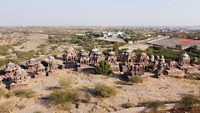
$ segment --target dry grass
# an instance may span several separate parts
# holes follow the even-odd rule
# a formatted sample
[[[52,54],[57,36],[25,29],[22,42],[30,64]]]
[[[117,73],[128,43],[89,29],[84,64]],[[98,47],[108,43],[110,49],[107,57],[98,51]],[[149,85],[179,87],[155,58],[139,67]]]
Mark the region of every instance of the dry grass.
[[[14,93],[15,96],[25,98],[32,98],[36,96],[36,92],[30,89],[22,89],[18,90],[14,90],[13,92],[10,92],[12,96]],[[12,93],[13,93],[13,94],[12,95]]]
[[[194,107],[196,105],[200,105],[200,99],[199,98],[192,95],[188,95],[184,97],[183,97],[180,102],[180,104],[184,106],[185,107]]]
[[[15,106],[14,105],[13,101],[7,101],[3,103],[0,105],[0,113],[11,113]]]
[[[67,89],[71,87],[72,84],[72,80],[69,78],[62,78],[61,80],[60,78],[59,84],[63,89]]]
[[[131,82],[133,84],[138,83],[142,83],[143,81],[143,79],[139,76],[132,76],[134,77],[130,78],[129,82]]]
[[[97,84],[95,87],[96,92],[97,96],[106,97],[116,96],[117,92],[118,91],[114,88],[113,87],[101,84]]]

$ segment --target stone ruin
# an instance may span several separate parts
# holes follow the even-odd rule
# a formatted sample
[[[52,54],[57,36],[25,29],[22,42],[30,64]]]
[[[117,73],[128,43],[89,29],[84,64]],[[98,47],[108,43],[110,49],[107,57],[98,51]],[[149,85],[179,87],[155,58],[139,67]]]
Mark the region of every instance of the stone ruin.
[[[6,63],[3,67],[1,71],[3,72],[3,75],[1,75],[2,77],[1,79],[4,84],[5,84],[7,88],[12,88],[18,86],[18,87],[20,86],[27,85],[27,80],[28,74],[26,70],[21,68],[21,67],[11,62],[7,62],[9,63]]]
[[[50,72],[50,73],[55,71],[58,67],[55,61],[55,58],[53,56],[49,56],[48,58],[41,62],[45,67],[46,69],[45,70],[46,72]]]
[[[75,49],[72,47],[70,47],[62,56],[64,66],[63,64],[64,69],[65,68],[73,68],[75,64],[76,61],[77,63],[77,55]]]
[[[195,58],[191,59],[189,55],[186,53],[181,54],[178,60],[177,61],[171,60],[166,60],[163,55],[159,56],[155,56],[153,55],[149,56],[145,53],[142,53],[137,55],[130,50],[126,50],[121,56],[121,62],[117,62],[117,58],[114,52],[110,51],[106,59],[113,66],[119,64],[119,71],[124,73],[129,78],[132,76],[139,76],[144,75],[144,73],[148,71],[154,73],[156,77],[168,76],[179,77],[184,77],[196,75],[200,75],[200,66],[198,61],[197,58]],[[43,75],[47,75],[52,72],[53,72],[57,69],[57,65],[53,56],[51,56],[46,59],[42,61],[36,60],[38,59],[33,59],[33,58],[26,62],[23,69],[19,66],[11,62],[6,63],[1,70],[1,74],[3,71],[3,75],[1,76],[1,80],[5,82],[11,81],[9,86],[14,86],[18,85],[23,84],[27,81],[27,77],[30,76],[30,73],[34,74],[34,76]],[[63,62],[73,62],[73,67],[75,66],[74,64],[79,63],[82,65],[94,65],[92,66],[98,65],[99,62],[105,60],[105,58],[101,51],[98,49],[93,49],[88,53],[82,49],[76,56],[73,48],[69,48],[69,50],[63,56]],[[76,65],[77,69],[78,69],[78,65]]]
[[[117,60],[117,55],[116,57],[115,52],[111,51],[110,53],[109,51],[107,58],[106,58],[109,63],[112,64],[116,64]]]
[[[186,70],[190,68],[191,67],[190,64],[190,57],[187,53],[183,53],[178,60],[178,68],[182,70]]]
[[[46,69],[44,65],[40,62],[38,64],[37,62],[36,71],[36,76],[39,75],[45,75],[46,73]]]
[[[120,72],[124,72],[125,75],[132,76],[134,75],[137,76],[143,75],[145,71],[145,67],[147,55],[143,54],[143,53],[137,56],[134,52],[133,54],[131,50],[127,50],[123,53],[122,54],[121,59],[121,63],[119,64]]]
[[[172,60],[166,60],[163,55],[159,56],[156,56],[152,55],[149,57],[146,53],[142,53],[138,55],[137,55],[130,50],[128,50],[123,53],[122,54],[121,59],[121,63],[119,64],[119,68],[120,72],[125,72],[123,73],[130,76],[135,75],[143,75],[145,71],[147,71],[155,73],[155,76],[158,77],[168,76],[179,77],[184,77],[188,75],[200,75],[200,67],[198,64],[198,60],[195,58],[191,60],[188,54],[187,53],[183,53],[180,57],[177,62]]]
[[[105,58],[103,54],[99,49],[95,48],[96,49],[92,49],[89,54],[89,61],[90,65],[96,65],[101,61],[105,60]]]
[[[75,61],[77,57],[75,49],[72,47],[70,47],[63,55],[63,61],[66,62],[71,62]]]
[[[152,70],[155,74],[156,77],[165,76],[163,75],[170,76],[181,78],[194,75],[200,75],[200,68],[198,64],[198,60],[195,58],[191,60],[189,55],[186,53],[182,53],[184,54],[181,54],[177,62],[173,60],[165,60],[164,56],[156,56],[155,60],[153,55],[152,57],[151,55],[150,60],[150,66]]]
[[[78,56],[78,62],[82,65],[89,65],[89,62],[90,60],[88,52],[84,51],[86,50],[82,50],[78,53],[77,58]]]
[[[26,62],[25,67],[30,71],[35,71],[37,66],[38,62],[36,59],[32,58]]]
[[[124,65],[129,65],[127,64],[132,63],[136,61],[137,57],[134,52],[133,54],[132,51],[133,50],[126,50],[123,54],[122,52],[121,59],[121,63]]]

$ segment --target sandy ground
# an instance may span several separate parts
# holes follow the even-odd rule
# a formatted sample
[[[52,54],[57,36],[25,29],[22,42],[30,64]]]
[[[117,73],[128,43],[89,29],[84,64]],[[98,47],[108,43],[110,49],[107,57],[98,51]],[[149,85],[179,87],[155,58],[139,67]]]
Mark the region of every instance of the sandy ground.
[[[131,44],[127,44],[123,46],[122,46],[118,49],[124,49],[137,50],[135,49],[146,50],[149,46],[149,45],[141,43],[135,43]]]
[[[37,47],[41,45],[42,44],[43,44],[48,41],[48,35],[44,34],[31,34],[28,36],[24,37],[26,40],[26,42],[19,46],[16,46],[15,49],[17,51],[22,51],[26,52],[32,50],[37,50]]]
[[[129,85],[121,81],[117,78],[109,77],[105,76],[88,74],[78,73],[74,72],[70,70],[58,70],[54,75],[47,77],[43,76],[36,79],[32,79],[27,87],[32,89],[37,92],[39,97],[51,94],[51,91],[47,90],[50,87],[58,86],[58,81],[63,78],[71,78],[73,82],[73,88],[81,88],[94,89],[95,85],[99,83],[106,84],[112,86],[116,88],[118,92],[116,97],[107,98],[103,99],[92,96],[91,103],[80,103],[78,107],[71,110],[72,113],[86,113],[90,112],[95,113],[104,113],[125,109],[120,106],[123,104],[130,102],[137,106],[138,103],[145,102],[150,100],[171,101],[177,101],[181,99],[185,95],[189,94],[200,95],[200,81],[195,81],[183,79],[170,78],[160,79],[153,78],[149,77],[145,78],[144,82],[141,84]],[[25,99],[14,98],[12,102],[16,102],[16,106],[21,104],[27,106],[20,110],[16,107],[14,113],[32,113],[36,111],[40,111],[43,113],[55,113],[56,110],[52,107],[49,108],[42,104],[43,103],[40,99],[36,98],[32,99]],[[149,73],[145,74],[149,76]]]

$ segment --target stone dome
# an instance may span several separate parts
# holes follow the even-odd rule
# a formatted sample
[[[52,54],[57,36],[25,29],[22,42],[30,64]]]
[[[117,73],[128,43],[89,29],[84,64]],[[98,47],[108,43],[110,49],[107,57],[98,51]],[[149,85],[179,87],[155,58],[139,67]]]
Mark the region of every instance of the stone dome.
[[[99,51],[99,49],[95,48],[91,50],[93,51],[91,52],[95,53]]]
[[[11,62],[10,62],[6,64],[6,67],[15,67],[15,64]]]
[[[143,52],[142,51],[141,56],[147,56],[147,54]]]
[[[19,69],[21,68],[18,69],[15,71],[16,75],[25,75],[26,73],[27,72],[23,69]]]
[[[38,67],[36,68],[41,69],[45,69],[45,66],[43,64],[39,63],[38,62]]]
[[[82,51],[81,56],[88,56],[87,52],[83,52]]]
[[[52,56],[51,55],[48,59],[50,60],[48,61],[52,61],[51,62],[55,60],[56,59]]]
[[[187,53],[183,53],[181,56],[181,59],[184,59],[189,60],[190,58],[190,57]]]
[[[97,55],[102,55],[102,52],[98,51],[94,53]]]
[[[80,52],[85,52],[85,50],[83,49],[81,49]]]
[[[114,56],[115,54],[116,53],[112,51],[110,52],[109,53],[110,56]]]
[[[75,51],[76,50],[72,47],[70,47],[67,51],[67,53],[74,53]]]

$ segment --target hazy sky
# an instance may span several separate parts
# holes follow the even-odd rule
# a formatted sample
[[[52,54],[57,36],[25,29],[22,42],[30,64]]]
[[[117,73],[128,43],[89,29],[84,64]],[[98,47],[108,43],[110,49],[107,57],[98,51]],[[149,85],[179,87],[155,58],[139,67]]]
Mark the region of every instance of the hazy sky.
[[[0,26],[11,26],[32,25],[36,26],[41,25],[45,26],[47,25],[52,26],[83,25],[122,25],[126,26],[139,25],[194,25],[200,25],[200,0],[0,0]]]

